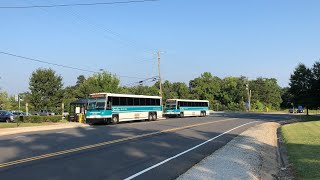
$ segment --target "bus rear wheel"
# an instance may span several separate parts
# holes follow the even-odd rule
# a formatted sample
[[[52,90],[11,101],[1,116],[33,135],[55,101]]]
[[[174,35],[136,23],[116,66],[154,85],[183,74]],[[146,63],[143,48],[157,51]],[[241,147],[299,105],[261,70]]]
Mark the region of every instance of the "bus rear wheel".
[[[154,113],[152,115],[152,121],[156,121],[157,119],[157,115],[158,114]]]
[[[153,113],[149,113],[147,121],[152,121],[153,119]]]
[[[119,117],[117,115],[113,115],[115,116],[112,116],[111,123],[114,124],[118,124],[119,122]]]

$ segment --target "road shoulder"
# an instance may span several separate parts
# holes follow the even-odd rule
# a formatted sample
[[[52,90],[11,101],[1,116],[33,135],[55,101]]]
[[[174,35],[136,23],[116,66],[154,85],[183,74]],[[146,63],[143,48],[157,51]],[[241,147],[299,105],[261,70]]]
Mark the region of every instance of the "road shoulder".
[[[278,123],[268,122],[269,123],[264,123],[251,128],[241,134],[230,142],[225,146],[200,162],[178,178],[179,180],[190,179],[274,179],[277,175],[279,170],[277,140],[277,130],[280,125]]]

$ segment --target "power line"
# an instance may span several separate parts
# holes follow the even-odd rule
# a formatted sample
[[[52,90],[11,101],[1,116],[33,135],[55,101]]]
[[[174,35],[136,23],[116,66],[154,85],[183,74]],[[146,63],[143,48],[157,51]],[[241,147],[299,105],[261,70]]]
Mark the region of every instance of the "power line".
[[[0,51],[0,54],[2,54],[18,58],[27,60],[40,63],[51,65],[55,66],[60,67],[76,70],[85,72],[98,73],[100,72],[98,71],[91,70],[80,68],[74,67],[66,65],[59,64],[41,60],[27,57],[14,54]],[[138,79],[146,79],[144,78],[138,77],[134,77],[121,75],[116,75],[116,76],[125,78]]]
[[[158,0],[131,0],[129,1],[121,1],[109,2],[105,2],[87,3],[81,3],[65,4],[61,4],[45,5],[41,5],[23,6],[0,6],[1,9],[23,9],[40,8],[48,8],[63,7],[80,6],[89,6],[106,5],[124,4],[136,3],[151,2],[160,1]]]
[[[139,44],[131,40],[126,39],[122,38],[120,34],[115,32],[109,28],[103,27],[100,25],[94,22],[88,18],[80,17],[80,15],[78,13],[70,11],[68,11],[65,9],[66,12],[73,16],[78,22],[82,21],[82,22],[86,23],[92,27],[91,32],[94,28],[94,27],[112,35],[111,37],[110,35],[106,36],[105,34],[102,34],[102,37],[112,40],[117,40],[121,41],[122,44],[125,45],[137,48],[138,49],[144,49],[145,52],[149,51],[151,52],[155,51],[153,49],[149,48],[138,47],[139,46],[140,46]],[[48,14],[50,14],[48,10],[45,8],[39,8]],[[32,5],[30,6],[35,6],[35,4],[30,1],[27,1]]]

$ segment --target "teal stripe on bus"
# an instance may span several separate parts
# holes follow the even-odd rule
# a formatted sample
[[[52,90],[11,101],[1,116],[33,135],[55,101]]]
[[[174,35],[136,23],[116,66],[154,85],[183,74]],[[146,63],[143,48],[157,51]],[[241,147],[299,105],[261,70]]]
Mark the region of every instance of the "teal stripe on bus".
[[[160,106],[113,106],[112,109],[113,113],[122,113],[137,112],[141,112],[158,111],[162,111],[162,107]]]

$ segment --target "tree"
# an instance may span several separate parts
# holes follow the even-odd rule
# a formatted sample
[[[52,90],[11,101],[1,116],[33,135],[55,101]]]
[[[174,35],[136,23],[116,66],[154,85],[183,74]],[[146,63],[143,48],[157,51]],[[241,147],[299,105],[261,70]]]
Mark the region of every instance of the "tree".
[[[255,107],[262,107],[261,103],[266,107],[270,109],[279,109],[282,102],[281,95],[281,88],[278,84],[276,79],[272,78],[257,78],[256,80],[250,81],[250,85],[249,86],[252,91],[252,96],[251,101],[253,102],[252,104],[257,103],[260,105]],[[258,110],[262,110],[264,109],[260,109]]]
[[[209,72],[204,72],[201,76],[190,81],[189,86],[189,87],[191,91],[191,97],[195,99],[202,99],[209,100],[212,107],[213,105],[216,104],[216,100],[219,97],[221,88],[220,83],[221,85],[221,79],[215,76],[211,76],[213,75]]]
[[[143,95],[158,96],[159,94],[159,89],[158,89],[154,86],[135,86],[133,87],[125,87],[125,89],[121,91],[123,92],[123,93],[139,95]]]
[[[312,70],[308,68],[303,64],[299,64],[296,68],[294,72],[291,76],[289,86],[290,84],[290,91],[289,91],[293,96],[293,98],[294,104],[299,105],[305,106],[307,109],[311,106],[313,100],[312,99],[312,84],[313,80]]]
[[[7,93],[3,91],[0,91],[0,110],[8,109],[6,110],[10,109],[10,106],[9,97]]]
[[[87,98],[89,94],[94,93],[105,92],[114,93],[118,93],[121,91],[120,84],[120,80],[115,75],[111,75],[111,74],[105,71],[104,72],[98,73],[93,74],[93,76],[89,77],[80,84],[79,83],[79,88],[77,94],[78,98]]]
[[[189,99],[190,97],[190,92],[189,88],[185,83],[179,82],[174,82],[172,85],[172,90],[174,93],[176,97],[176,98],[181,99]]]
[[[84,83],[86,80],[85,76],[83,75],[81,75],[77,77],[76,87],[77,85],[77,87]]]
[[[44,108],[48,109],[52,109],[56,110],[56,107],[59,107],[61,104],[63,95],[62,93],[62,89],[63,85],[62,82],[62,78],[59,74],[58,76],[55,71],[51,69],[42,69],[40,68],[33,72],[30,79],[29,85],[30,93],[29,97],[30,103],[34,106],[35,110],[39,110]]]
[[[312,69],[311,68],[312,73],[311,82],[310,99],[310,108],[314,109],[318,109],[320,107],[319,102],[320,104],[320,63],[319,61],[314,63]]]
[[[290,89],[289,87],[285,87],[281,89],[281,97],[282,99],[281,108],[291,108],[292,106],[291,104],[293,101],[294,96],[290,93]]]
[[[218,98],[221,104],[231,110],[237,111],[246,109],[245,108],[245,104],[244,100],[248,99],[247,98],[247,95],[245,87],[246,87],[246,81],[247,81],[245,77],[241,76],[242,77],[227,77],[222,80],[221,85],[221,89],[220,93],[219,98]]]

